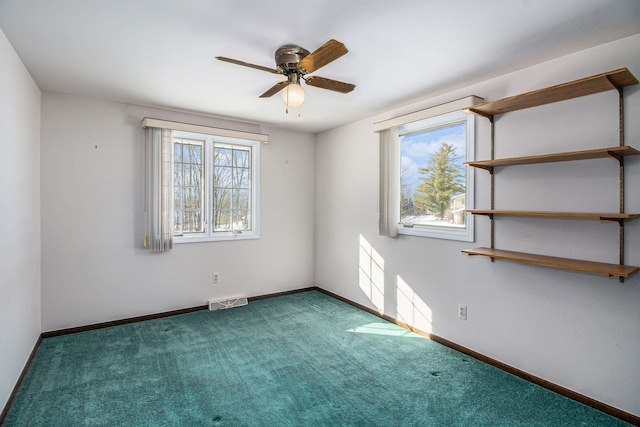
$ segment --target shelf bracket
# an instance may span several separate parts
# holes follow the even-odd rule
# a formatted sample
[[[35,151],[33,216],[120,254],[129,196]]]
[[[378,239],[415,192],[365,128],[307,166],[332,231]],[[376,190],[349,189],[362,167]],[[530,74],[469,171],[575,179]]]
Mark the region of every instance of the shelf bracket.
[[[619,281],[619,283],[624,283],[624,277],[620,276],[617,276],[609,275],[609,278],[616,277],[618,277]]]
[[[492,123],[494,122],[494,116],[495,115],[491,114],[484,113],[473,108],[470,108],[467,110],[475,114],[486,118]]]
[[[621,89],[612,78],[610,75],[605,75],[606,79],[608,80],[611,85],[611,89],[617,89],[618,91]]]
[[[599,220],[601,223],[614,222],[618,223],[620,225],[618,226],[623,226],[624,219],[622,218],[613,218],[606,216],[600,216]]]
[[[492,166],[476,165],[478,166],[474,166],[474,167],[482,169],[488,171],[492,176],[495,168]]]
[[[619,162],[622,161],[622,160],[624,156],[618,153],[611,151],[607,151],[607,154],[611,157],[619,161]]]
[[[496,258],[493,257],[489,255],[480,254],[472,253],[468,253],[466,254],[470,257],[483,257],[490,258],[488,259],[492,262],[495,262]]]

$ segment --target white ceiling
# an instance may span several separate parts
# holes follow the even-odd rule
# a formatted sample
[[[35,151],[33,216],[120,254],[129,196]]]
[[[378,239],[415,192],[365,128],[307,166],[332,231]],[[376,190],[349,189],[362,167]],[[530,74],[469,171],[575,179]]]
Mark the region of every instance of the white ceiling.
[[[214,115],[278,125],[310,132],[322,131],[369,116],[397,106],[640,32],[640,0],[631,0],[271,0],[0,0],[0,26],[41,90]],[[265,100],[257,97],[283,77],[215,60],[215,56],[226,56],[269,67],[275,67],[273,52],[283,44],[296,44],[313,51],[332,37],[343,42],[351,52],[313,74],[358,85],[354,91],[347,95],[306,86],[307,99],[298,118],[295,113],[286,114],[280,95]]]

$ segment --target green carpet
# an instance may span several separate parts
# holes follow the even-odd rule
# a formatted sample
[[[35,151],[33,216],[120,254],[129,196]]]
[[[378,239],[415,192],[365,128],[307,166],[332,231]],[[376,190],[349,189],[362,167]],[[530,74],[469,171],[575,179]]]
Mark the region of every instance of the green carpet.
[[[623,422],[411,333],[321,293],[313,291],[252,302],[248,306],[212,312],[203,311],[43,340],[20,392],[5,421],[7,426],[468,426],[594,426],[625,425]]]

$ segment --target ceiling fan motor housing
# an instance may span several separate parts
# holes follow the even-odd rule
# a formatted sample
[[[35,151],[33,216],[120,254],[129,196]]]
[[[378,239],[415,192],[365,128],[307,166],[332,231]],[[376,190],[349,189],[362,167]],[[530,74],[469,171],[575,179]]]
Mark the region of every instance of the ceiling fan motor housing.
[[[298,63],[310,53],[308,50],[295,45],[285,45],[276,50],[275,55],[275,60],[277,67],[281,69],[284,75],[288,75],[293,73],[297,74],[301,72],[298,68]]]

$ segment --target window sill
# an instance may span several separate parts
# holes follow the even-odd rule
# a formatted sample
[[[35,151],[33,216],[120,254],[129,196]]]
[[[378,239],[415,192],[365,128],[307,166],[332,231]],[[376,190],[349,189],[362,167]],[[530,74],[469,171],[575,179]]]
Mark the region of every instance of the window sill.
[[[466,228],[458,227],[448,227],[444,226],[440,227],[420,225],[406,226],[402,224],[398,224],[398,234],[405,235],[434,238],[467,242],[474,242],[473,224],[468,222]]]
[[[216,233],[212,236],[197,235],[179,236],[174,237],[174,244],[192,243],[209,242],[226,241],[245,240],[260,239],[260,234],[254,231],[249,232],[245,231],[244,232],[235,234],[231,232],[226,232]]]

